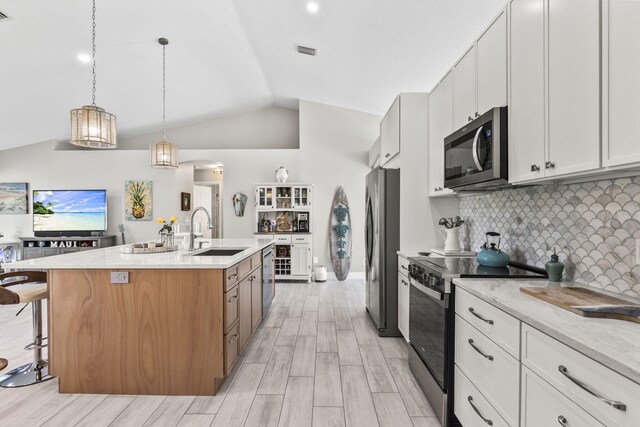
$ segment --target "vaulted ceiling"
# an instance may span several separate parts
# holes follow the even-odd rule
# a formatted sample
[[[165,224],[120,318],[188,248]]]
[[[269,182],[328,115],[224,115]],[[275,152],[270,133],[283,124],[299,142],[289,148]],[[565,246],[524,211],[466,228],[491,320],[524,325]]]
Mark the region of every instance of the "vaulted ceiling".
[[[404,91],[428,91],[505,4],[505,0],[314,0],[320,9],[314,14],[307,11],[307,0],[97,0],[97,105],[118,116],[119,137],[124,137],[157,130],[161,123],[161,81],[162,51],[156,40],[165,36],[170,42],[167,51],[167,118],[169,126],[200,122],[209,118],[257,109],[270,105],[296,107],[299,98],[383,115],[396,93]],[[78,55],[91,53],[91,0],[0,0],[0,11],[9,16],[0,23],[0,150],[55,139],[69,139],[69,110],[91,103],[91,65],[78,60]],[[314,57],[297,54],[295,47],[299,44],[316,48],[319,55]]]

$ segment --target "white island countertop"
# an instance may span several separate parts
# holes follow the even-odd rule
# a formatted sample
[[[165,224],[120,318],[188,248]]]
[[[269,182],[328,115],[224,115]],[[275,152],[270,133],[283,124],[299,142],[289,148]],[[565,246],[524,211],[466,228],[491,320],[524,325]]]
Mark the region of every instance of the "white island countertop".
[[[5,264],[4,268],[10,270],[47,269],[226,269],[270,245],[275,241],[271,239],[259,238],[257,239],[198,239],[197,242],[203,242],[203,248],[190,252],[179,246],[178,251],[149,254],[129,254],[121,253],[121,246],[89,250],[73,253],[32,259]],[[213,248],[245,249],[243,251],[231,256],[193,256]]]
[[[544,280],[455,278],[452,283],[499,308],[535,328],[573,348],[635,382],[640,384],[640,323],[611,319],[586,318],[528,295],[519,290],[523,287],[586,287],[575,282],[551,282]],[[638,303],[620,294],[605,293]],[[588,288],[600,292],[600,289]]]

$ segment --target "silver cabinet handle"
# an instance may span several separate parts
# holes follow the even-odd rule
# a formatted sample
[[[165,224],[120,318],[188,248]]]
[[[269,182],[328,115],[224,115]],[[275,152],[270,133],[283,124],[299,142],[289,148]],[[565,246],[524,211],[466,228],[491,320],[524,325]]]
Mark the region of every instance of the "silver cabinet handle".
[[[484,357],[490,361],[492,361],[494,360],[493,356],[485,354],[479,347],[475,345],[473,339],[469,339],[468,342],[472,347],[475,350]]]
[[[626,411],[626,404],[619,401],[610,400],[603,397],[598,394],[581,381],[569,374],[567,368],[563,365],[559,365],[558,370],[567,378],[576,385],[593,396],[597,398],[616,409],[623,411]]]
[[[531,165],[531,172],[536,172],[540,171],[540,166],[533,164],[535,165]]]
[[[492,426],[493,424],[492,420],[485,418],[480,411],[475,405],[473,402],[473,400],[472,396],[468,396],[468,401],[471,406],[476,413],[487,425]]]
[[[545,167],[546,169],[550,169],[555,167],[555,163],[550,161],[546,161],[548,162],[545,162]]]
[[[477,112],[475,112],[475,117],[477,117],[475,118],[480,117],[479,113]]]
[[[564,416],[560,415],[559,417],[558,415],[558,423],[563,426],[567,426],[568,425],[567,420]]]
[[[401,265],[401,268],[405,270],[408,270],[406,266],[405,265]]]
[[[479,157],[477,153],[477,149],[478,141],[480,135],[483,129],[482,125],[476,132],[473,142],[472,149],[473,159],[478,171],[483,171],[483,168],[481,164],[480,165]]]
[[[474,119],[470,116],[468,116],[468,121],[472,121]]]
[[[390,153],[386,153],[385,155],[385,159],[386,158],[390,157]]]
[[[231,344],[238,340],[238,334],[234,334],[231,338],[229,342]]]
[[[468,310],[469,312],[479,319],[489,324],[489,325],[493,325],[494,323],[494,321],[489,319],[487,319],[476,312],[475,311],[473,308],[474,307],[469,307]]]
[[[237,278],[238,276],[238,274],[236,273],[234,274],[233,274],[229,276],[228,275],[228,280],[231,280],[233,278]]]
[[[229,304],[230,303],[238,299],[238,296],[236,295],[234,296],[229,299],[228,300]]]
[[[401,282],[405,285],[407,285],[407,282],[403,279],[401,279]]]

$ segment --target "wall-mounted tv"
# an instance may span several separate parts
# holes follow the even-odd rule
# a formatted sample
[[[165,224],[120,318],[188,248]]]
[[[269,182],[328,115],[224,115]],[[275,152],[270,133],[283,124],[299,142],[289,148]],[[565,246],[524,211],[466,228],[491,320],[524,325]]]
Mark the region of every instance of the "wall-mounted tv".
[[[107,207],[106,190],[33,190],[33,227],[35,236],[78,236],[89,235],[93,232],[101,232],[107,230]]]

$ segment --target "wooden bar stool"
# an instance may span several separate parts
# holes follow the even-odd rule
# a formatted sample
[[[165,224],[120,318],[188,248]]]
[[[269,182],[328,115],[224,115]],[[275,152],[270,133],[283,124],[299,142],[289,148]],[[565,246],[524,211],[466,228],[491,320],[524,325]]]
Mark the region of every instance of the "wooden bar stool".
[[[0,377],[0,386],[10,388],[30,385],[42,382],[54,378],[48,374],[48,362],[42,358],[42,348],[47,346],[43,344],[42,329],[42,300],[48,298],[47,273],[39,271],[20,271],[0,274],[0,304],[20,304],[30,302],[32,307],[33,331],[33,342],[25,347],[25,350],[33,350],[34,358],[33,362],[19,367],[8,372]],[[18,285],[26,285],[12,289],[8,289]]]
[[[8,361],[6,359],[2,358],[0,358],[0,371],[4,369],[8,364]]]

